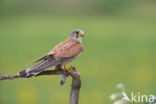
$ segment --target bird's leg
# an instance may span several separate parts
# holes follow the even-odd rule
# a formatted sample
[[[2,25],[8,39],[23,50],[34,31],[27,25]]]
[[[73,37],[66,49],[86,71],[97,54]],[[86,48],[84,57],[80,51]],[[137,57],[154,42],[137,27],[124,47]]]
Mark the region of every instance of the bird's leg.
[[[70,73],[70,68],[73,66],[68,67],[67,68],[65,64],[64,67],[64,71],[66,71]]]
[[[61,86],[64,85],[67,75],[68,77],[71,72],[70,71],[71,65],[70,67],[66,67],[66,65],[64,65],[63,71],[64,69],[64,74],[62,76],[60,83]]]
[[[66,65],[64,65],[63,72],[64,70],[64,74],[62,76],[60,83],[61,86],[65,84],[66,79],[67,75],[68,77],[70,72],[70,67],[66,67]]]

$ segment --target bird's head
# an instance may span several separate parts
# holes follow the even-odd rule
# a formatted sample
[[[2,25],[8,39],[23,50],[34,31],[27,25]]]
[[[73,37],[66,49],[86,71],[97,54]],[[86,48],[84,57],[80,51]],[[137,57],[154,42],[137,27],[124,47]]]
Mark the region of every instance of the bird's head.
[[[71,32],[73,33],[70,34],[70,38],[74,39],[80,42],[81,42],[82,38],[84,37],[84,33],[83,30],[77,29]]]

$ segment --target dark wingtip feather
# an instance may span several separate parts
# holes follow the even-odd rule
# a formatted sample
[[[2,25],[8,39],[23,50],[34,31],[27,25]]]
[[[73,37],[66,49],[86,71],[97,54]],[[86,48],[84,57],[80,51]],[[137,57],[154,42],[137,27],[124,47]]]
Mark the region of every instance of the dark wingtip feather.
[[[25,77],[27,75],[26,70],[22,70],[24,71],[19,72],[19,76],[21,77]]]
[[[36,60],[35,60],[32,62],[27,65],[29,65],[40,61],[45,60],[47,59],[47,55],[46,55],[42,57]]]
[[[47,57],[47,55],[44,56],[32,62],[33,63],[35,63],[46,59]]]
[[[28,78],[33,76],[35,75],[26,73],[26,70],[22,70],[24,71],[19,72],[19,76],[22,78]]]

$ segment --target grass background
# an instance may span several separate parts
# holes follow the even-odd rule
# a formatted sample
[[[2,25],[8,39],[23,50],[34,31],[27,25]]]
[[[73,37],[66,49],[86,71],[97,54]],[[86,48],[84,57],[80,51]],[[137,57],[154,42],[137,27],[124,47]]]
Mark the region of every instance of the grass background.
[[[13,13],[6,10],[8,9],[2,9],[3,11],[0,17],[0,75],[7,74],[16,73],[28,67],[27,64],[49,52],[56,44],[67,38],[71,31],[78,28],[85,30],[86,35],[83,40],[83,44],[85,48],[84,52],[74,61],[70,64],[76,67],[81,74],[82,82],[82,87],[80,93],[80,104],[111,104],[112,102],[109,98],[110,95],[116,91],[115,86],[119,83],[123,83],[129,96],[132,91],[135,93],[139,92],[142,94],[156,94],[156,82],[155,84],[156,76],[156,18],[155,20],[156,14],[153,12],[156,8],[151,8],[152,4],[144,6],[142,3],[133,8],[124,10],[122,8],[122,12],[116,12],[110,15],[104,15],[107,13],[93,13],[85,12],[88,14],[82,13],[74,14],[63,12],[61,14],[41,13],[37,14],[29,13],[17,13],[13,14],[17,9],[12,9]],[[0,104],[44,104],[42,103],[51,104],[67,104],[69,101],[69,97],[71,80],[70,76],[67,80],[66,83],[63,87],[60,87],[59,82],[62,76],[43,76],[35,78],[8,80],[0,82]]]

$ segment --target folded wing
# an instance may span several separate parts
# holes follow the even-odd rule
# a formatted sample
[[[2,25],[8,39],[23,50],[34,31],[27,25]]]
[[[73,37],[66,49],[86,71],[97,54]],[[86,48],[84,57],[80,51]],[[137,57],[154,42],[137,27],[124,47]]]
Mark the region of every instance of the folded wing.
[[[63,45],[62,43],[56,46],[48,55],[52,54],[56,57],[63,58],[67,58],[76,56],[80,54],[83,50],[83,45],[82,47],[81,43],[78,42],[73,39],[67,39],[64,43],[63,41]]]

